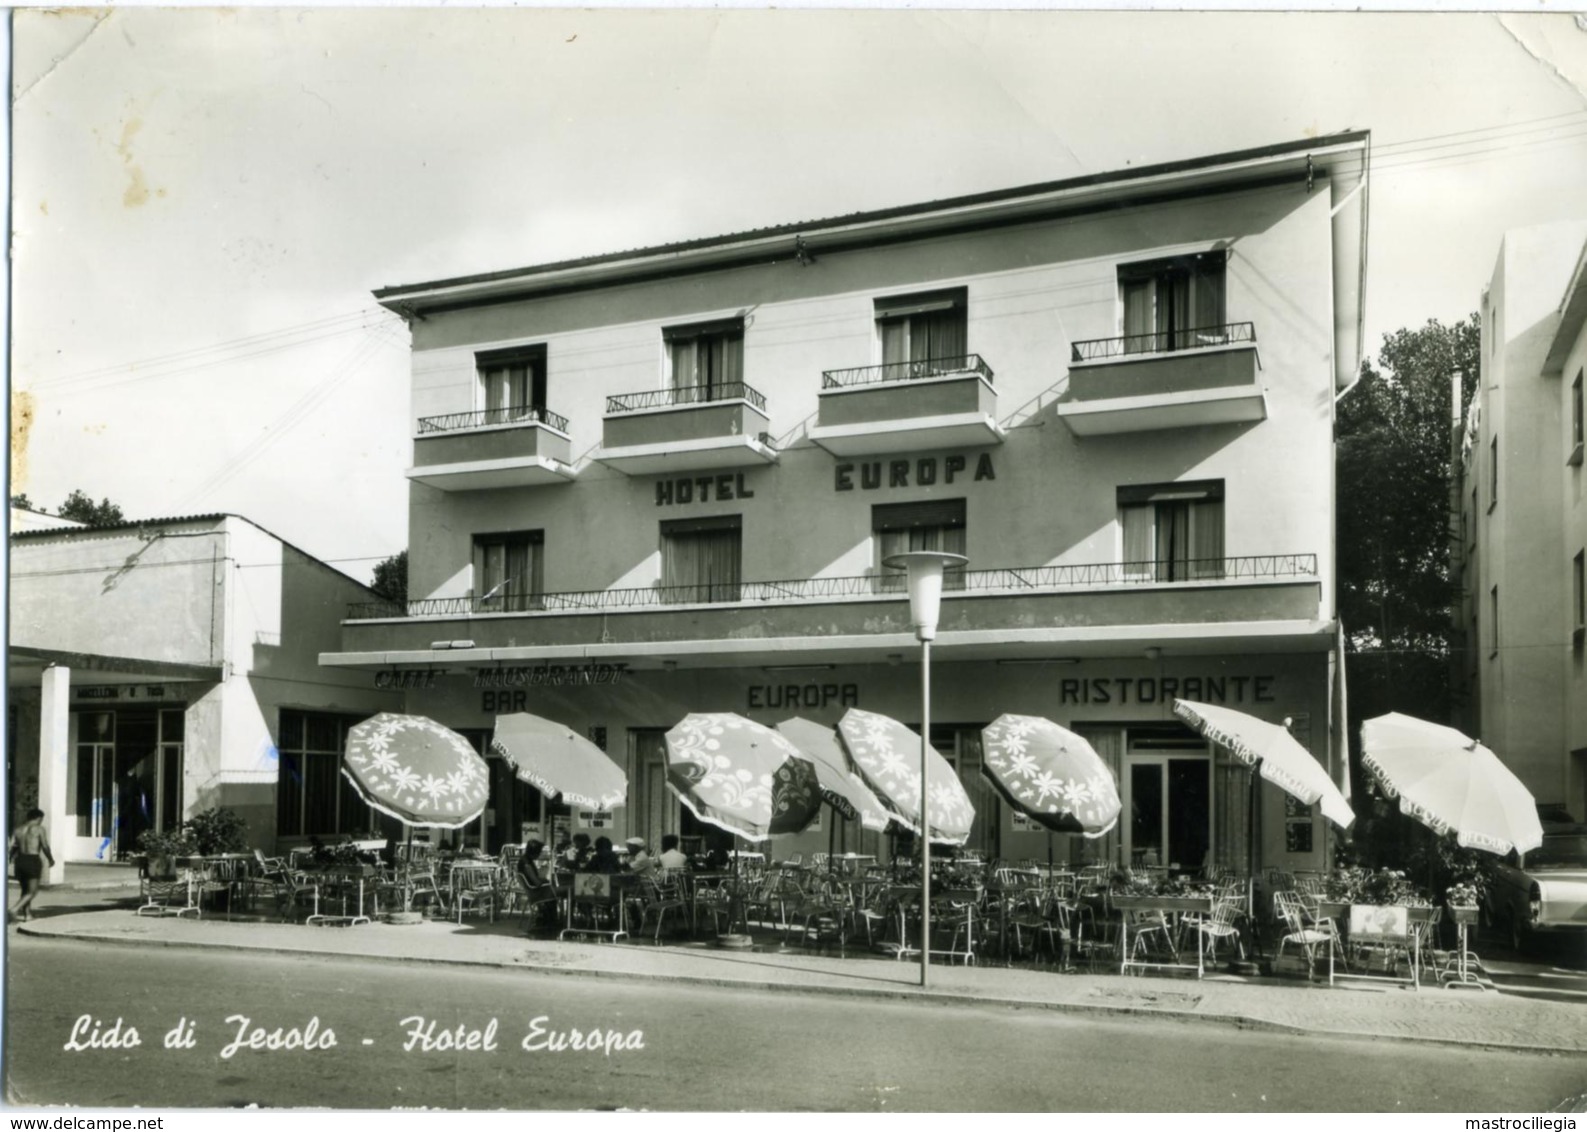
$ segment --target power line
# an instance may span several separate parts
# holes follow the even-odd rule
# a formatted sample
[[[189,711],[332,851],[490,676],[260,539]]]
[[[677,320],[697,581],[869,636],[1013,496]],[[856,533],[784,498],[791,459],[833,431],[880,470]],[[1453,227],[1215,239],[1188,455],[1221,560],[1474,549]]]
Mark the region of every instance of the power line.
[[[320,340],[325,337],[369,327],[373,318],[377,326],[386,323],[383,311],[362,310],[350,312],[160,355],[39,380],[34,383],[38,387],[54,388],[95,382],[100,379],[117,376],[131,370],[162,370],[170,366],[190,367],[191,363],[219,364],[229,352],[242,351],[244,357],[273,350],[286,349]]]

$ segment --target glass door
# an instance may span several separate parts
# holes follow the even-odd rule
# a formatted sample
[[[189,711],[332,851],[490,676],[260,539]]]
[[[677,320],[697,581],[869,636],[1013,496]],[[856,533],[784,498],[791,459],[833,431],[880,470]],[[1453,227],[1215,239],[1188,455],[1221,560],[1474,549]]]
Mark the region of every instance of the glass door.
[[[1168,866],[1173,872],[1194,872],[1206,867],[1211,841],[1212,790],[1211,761],[1206,755],[1130,754],[1125,782],[1126,844],[1127,859],[1132,867]]]

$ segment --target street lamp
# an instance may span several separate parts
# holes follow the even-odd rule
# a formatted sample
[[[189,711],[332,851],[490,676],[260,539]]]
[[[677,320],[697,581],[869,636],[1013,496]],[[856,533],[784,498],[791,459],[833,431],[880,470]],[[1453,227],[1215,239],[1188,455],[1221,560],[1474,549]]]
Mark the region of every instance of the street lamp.
[[[921,550],[902,553],[884,558],[883,566],[906,569],[910,605],[910,622],[922,647],[921,679],[922,703],[919,822],[921,845],[922,877],[921,923],[922,929],[920,986],[926,987],[929,962],[930,926],[930,845],[927,805],[929,799],[930,661],[931,642],[936,636],[945,568],[964,565],[968,560],[963,554]]]

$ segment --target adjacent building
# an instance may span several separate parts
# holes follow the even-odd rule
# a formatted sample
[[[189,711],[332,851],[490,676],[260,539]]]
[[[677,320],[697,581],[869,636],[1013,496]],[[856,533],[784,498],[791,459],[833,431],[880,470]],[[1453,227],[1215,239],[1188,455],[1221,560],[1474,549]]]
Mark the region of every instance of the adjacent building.
[[[953,765],[979,810],[971,847],[1003,857],[1045,857],[1050,838],[1009,811],[981,776],[979,729],[1005,711],[1047,716],[1084,734],[1116,769],[1126,816],[1106,842],[1056,848],[1132,862],[1244,864],[1247,837],[1258,836],[1264,864],[1321,868],[1328,836],[1319,815],[1264,787],[1254,835],[1247,821],[1247,772],[1174,721],[1175,696],[1230,705],[1290,726],[1319,760],[1333,767],[1342,748],[1334,563],[1333,405],[1360,369],[1369,136],[1351,134],[377,292],[413,329],[408,602],[356,602],[320,663],[366,690],[401,687],[408,706],[486,742],[497,714],[524,709],[591,734],[630,774],[629,804],[610,814],[559,811],[495,760],[495,794],[471,837],[490,850],[533,829],[714,838],[664,789],[663,733],[690,711],[735,711],[769,724],[797,715],[831,725],[851,705],[919,721],[919,661],[900,575],[881,566],[895,550],[929,548],[966,553],[970,565],[949,578],[934,656],[931,740]],[[828,812],[822,827],[779,843],[777,852],[888,849]],[[315,814],[340,815],[347,785],[329,777],[308,803]]]
[[[58,863],[52,883],[65,862],[119,860],[133,851],[139,832],[173,828],[197,811],[227,806],[245,817],[254,844],[273,850],[279,831],[298,831],[334,820],[318,810],[338,780],[343,721],[400,706],[400,697],[345,672],[318,666],[318,653],[337,646],[340,615],[348,604],[374,598],[367,588],[240,516],[215,514],[91,527],[24,516],[14,518],[9,550],[9,637],[7,645],[7,782],[13,820],[32,805],[44,809]],[[362,803],[341,815],[347,824],[374,825]]]
[[[1466,411],[1460,463],[1459,541],[1455,555],[1461,597],[1456,617],[1467,641],[1461,678],[1467,693],[1464,725],[1510,765],[1546,810],[1567,810],[1576,821],[1587,821],[1587,563],[1587,502],[1583,466],[1583,385],[1587,362],[1587,220],[1507,232],[1482,301],[1481,381]]]

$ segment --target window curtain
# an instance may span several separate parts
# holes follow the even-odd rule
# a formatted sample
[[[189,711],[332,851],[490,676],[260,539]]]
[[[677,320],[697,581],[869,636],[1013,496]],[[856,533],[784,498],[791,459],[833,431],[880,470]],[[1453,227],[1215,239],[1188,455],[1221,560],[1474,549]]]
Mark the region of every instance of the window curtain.
[[[1192,277],[1192,327],[1201,332],[1197,341],[1190,344],[1208,344],[1207,339],[1211,335],[1218,335],[1225,323],[1225,267],[1222,261],[1200,266]]]
[[[930,359],[943,364],[931,368],[945,370],[955,369],[965,354],[966,333],[964,308],[957,308],[939,313],[914,316],[911,320],[911,360],[919,361]]]
[[[1243,874],[1246,870],[1248,843],[1248,800],[1251,771],[1230,755],[1224,747],[1214,745],[1214,768],[1213,861],[1214,867],[1235,869]]]
[[[477,543],[475,550],[475,571],[477,602],[480,610],[486,612],[513,612],[536,608],[543,585],[543,556],[538,545],[528,538]]]
[[[710,401],[729,395],[722,387],[742,382],[742,334],[703,336],[671,341],[672,377],[673,389],[694,389],[693,400]]]
[[[1149,580],[1153,577],[1154,509],[1151,505],[1133,505],[1120,508],[1122,534],[1123,576],[1128,580]]]
[[[1122,293],[1124,313],[1123,333],[1128,340],[1124,344],[1124,353],[1150,352],[1153,347],[1152,340],[1143,336],[1152,334],[1155,329],[1155,283],[1148,279],[1125,280],[1122,285]]]
[[[1075,733],[1088,742],[1107,766],[1122,797],[1121,773],[1123,738],[1123,729],[1115,725],[1075,723],[1071,728]],[[1119,823],[1102,838],[1090,839],[1079,836],[1070,837],[1070,861],[1077,866],[1102,863],[1111,864],[1118,863],[1121,859]],[[1120,814],[1120,824],[1128,820],[1128,814]]]
[[[1198,578],[1222,578],[1224,574],[1224,501],[1220,499],[1207,499],[1189,505],[1190,535],[1190,555],[1192,562],[1192,576]]]
[[[1182,580],[1188,576],[1189,539],[1189,505],[1182,502],[1156,504],[1156,580]]]
[[[667,589],[666,600],[673,602],[715,602],[739,600],[741,579],[741,530],[735,529],[665,534],[663,541],[663,587]]]
[[[890,557],[904,552],[926,550],[967,555],[967,532],[964,526],[937,525],[900,529],[884,529],[875,531],[877,583],[876,592],[901,593],[907,591],[907,572],[884,567],[883,563]],[[946,569],[943,584],[945,590],[963,590],[966,584],[964,567]]]
[[[982,772],[982,736],[980,727],[957,727],[955,737],[958,752],[957,769],[958,778],[972,804],[975,815],[970,836],[965,848],[979,851],[985,859],[990,860],[1000,856],[1001,801],[994,788]]]

